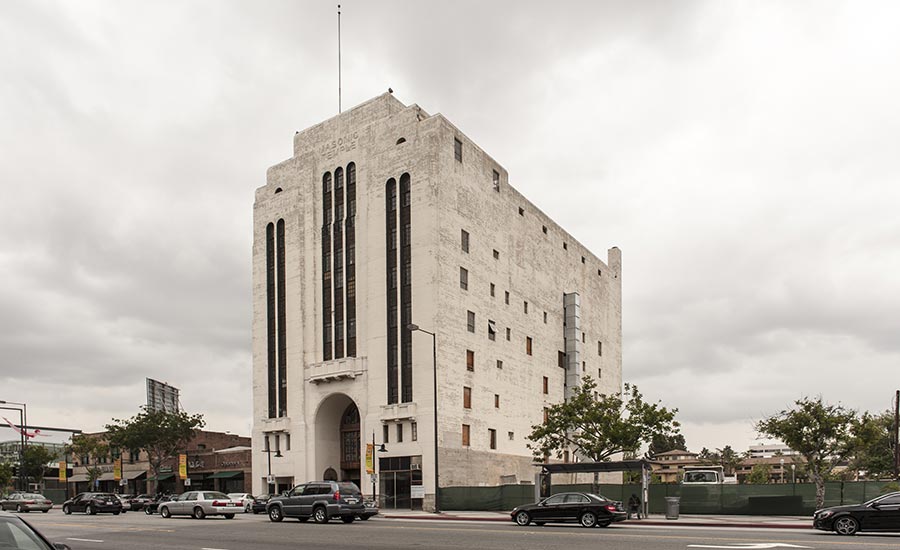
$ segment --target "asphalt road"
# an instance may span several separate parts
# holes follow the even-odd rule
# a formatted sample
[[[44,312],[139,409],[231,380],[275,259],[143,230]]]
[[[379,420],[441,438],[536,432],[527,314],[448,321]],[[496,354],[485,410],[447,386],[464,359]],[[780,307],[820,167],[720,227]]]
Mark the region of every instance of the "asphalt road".
[[[848,538],[810,530],[647,526],[625,523],[607,528],[586,529],[575,525],[564,525],[522,528],[511,523],[431,520],[393,520],[376,518],[347,525],[338,521],[323,525],[286,520],[275,525],[264,515],[243,514],[232,520],[213,518],[198,520],[182,517],[169,519],[132,512],[118,516],[106,515],[89,516],[77,514],[66,516],[56,509],[47,514],[31,513],[22,516],[52,541],[66,543],[74,550],[269,550],[311,548],[327,550],[360,549],[511,550],[593,548],[608,550],[655,550],[796,548],[840,550],[897,550],[900,546],[900,534],[866,534]]]

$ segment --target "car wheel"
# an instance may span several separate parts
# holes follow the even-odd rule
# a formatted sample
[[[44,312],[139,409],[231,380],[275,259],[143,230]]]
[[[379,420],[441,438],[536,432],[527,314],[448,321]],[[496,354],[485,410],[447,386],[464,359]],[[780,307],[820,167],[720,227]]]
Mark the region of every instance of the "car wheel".
[[[87,505],[85,509],[85,513],[90,515],[94,515],[96,514],[96,510],[94,509],[92,505]]]
[[[234,518],[236,514],[230,513],[226,514],[223,514],[224,518],[229,520]]]
[[[150,508],[148,507],[144,509],[146,515],[152,515],[152,512]]]
[[[843,516],[834,520],[834,531],[841,535],[853,535],[859,530],[859,524],[857,520],[850,516]]]
[[[315,522],[320,524],[325,523],[328,521],[327,511],[324,507],[320,506],[314,509],[313,514],[313,518]]]
[[[120,512],[115,512],[112,513],[115,515],[120,515]],[[121,512],[121,513],[125,513],[123,512]]]
[[[341,518],[343,522],[347,524],[352,523],[355,519],[355,517],[353,516],[346,516]]]
[[[22,505],[20,503],[18,506],[17,504],[16,511],[19,513],[24,513],[24,510]]]
[[[281,522],[283,519],[283,514],[281,508],[278,506],[271,506],[268,510],[268,514],[270,521],[275,522]]]
[[[195,519],[201,520],[205,518],[207,516],[202,508],[198,506],[193,509],[192,517]]]
[[[246,506],[245,504],[244,511],[246,513],[251,512],[251,506],[252,505],[248,504]]]
[[[161,517],[165,518],[169,518],[172,516],[168,507],[161,507],[159,510]]]
[[[597,516],[592,512],[589,511],[582,513],[579,519],[580,524],[584,527],[590,528],[595,526],[597,523]]]
[[[527,526],[531,520],[530,516],[527,512],[521,511],[516,514],[515,519],[516,523],[521,526]]]
[[[362,515],[364,516],[359,516],[358,520],[359,519],[361,521],[366,521],[371,517],[367,515]]]
[[[69,505],[64,505],[62,509],[64,514],[68,515],[72,513],[71,512]]]

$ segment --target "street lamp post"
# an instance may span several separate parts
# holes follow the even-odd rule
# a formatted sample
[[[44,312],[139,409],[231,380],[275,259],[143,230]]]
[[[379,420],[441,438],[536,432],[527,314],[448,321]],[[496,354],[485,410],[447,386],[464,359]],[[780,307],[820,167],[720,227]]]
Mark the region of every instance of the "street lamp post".
[[[15,405],[22,408],[4,407],[0,408],[8,410],[13,410],[18,412],[20,416],[20,455],[19,478],[22,491],[27,491],[27,476],[24,475],[25,453],[27,442],[27,406],[23,403],[11,402],[0,399],[0,405]]]
[[[375,433],[373,429],[372,436],[372,468],[373,472],[372,483],[372,495],[373,503],[377,506],[379,505],[376,494],[377,459],[375,452],[379,452],[383,453],[387,451],[383,442],[376,450]]]
[[[268,467],[267,478],[267,488],[270,495],[274,495],[274,491],[273,487],[277,488],[277,484],[272,484],[272,478],[271,463],[272,453],[274,453],[276,458],[280,458],[284,456],[280,453],[280,449],[271,450],[268,445],[268,439],[266,439],[266,448],[262,451],[267,454]]]
[[[439,480],[438,476],[439,472],[438,445],[438,395],[437,374],[436,351],[436,338],[435,333],[424,330],[417,325],[410,323],[406,328],[412,332],[419,331],[428,334],[432,337],[433,357],[433,389],[434,411],[433,417],[434,439],[434,479],[435,483],[434,510],[435,513],[440,513],[439,498]]]
[[[780,470],[781,482],[783,485],[785,480],[784,473],[784,458],[780,458]]]
[[[796,465],[792,463],[791,465],[792,475],[792,484],[794,484],[796,483],[795,479],[795,475]]]

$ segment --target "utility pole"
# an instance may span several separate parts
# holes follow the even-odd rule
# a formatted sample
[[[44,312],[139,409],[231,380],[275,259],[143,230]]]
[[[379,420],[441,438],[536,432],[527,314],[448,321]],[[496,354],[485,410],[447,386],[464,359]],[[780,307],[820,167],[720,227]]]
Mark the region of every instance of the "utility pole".
[[[900,481],[900,390],[897,390],[895,394],[894,411],[894,423],[892,435],[893,448],[894,452],[894,479]]]

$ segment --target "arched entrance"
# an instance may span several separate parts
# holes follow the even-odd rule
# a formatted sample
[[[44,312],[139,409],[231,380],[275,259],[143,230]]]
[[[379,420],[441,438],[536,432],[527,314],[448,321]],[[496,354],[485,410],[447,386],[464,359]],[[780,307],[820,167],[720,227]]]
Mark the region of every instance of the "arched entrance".
[[[362,445],[360,429],[360,413],[356,404],[347,394],[335,393],[325,398],[321,403],[316,413],[315,428],[315,460],[314,479],[342,481],[352,481],[359,486],[361,481],[361,455]]]

